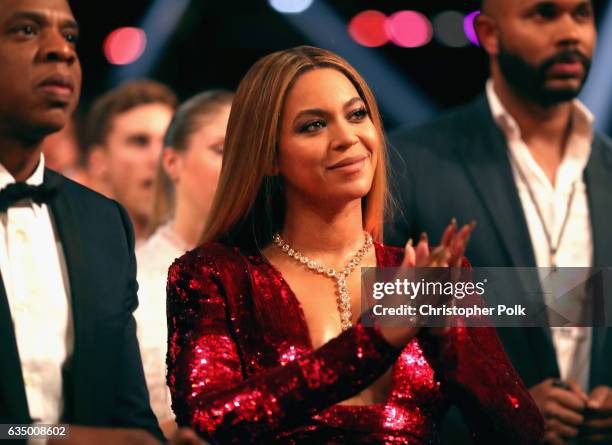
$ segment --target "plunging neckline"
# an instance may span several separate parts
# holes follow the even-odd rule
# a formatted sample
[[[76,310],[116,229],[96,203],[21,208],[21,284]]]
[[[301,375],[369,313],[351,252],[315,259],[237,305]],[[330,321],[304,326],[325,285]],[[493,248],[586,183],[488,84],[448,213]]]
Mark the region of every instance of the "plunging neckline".
[[[312,338],[307,324],[303,307],[300,301],[281,271],[272,264],[262,251],[258,251],[257,255],[261,260],[272,272],[279,280],[283,285],[293,303],[298,309],[301,326],[307,340],[307,345],[310,353],[315,350],[313,346]],[[373,244],[375,252],[376,263],[376,267],[380,267],[382,260],[383,246],[374,240]]]
[[[310,353],[315,351],[313,344],[311,335],[302,305],[295,293],[281,271],[274,266],[264,254],[260,251],[256,255],[270,270],[279,280],[282,284],[287,292],[287,294],[294,305],[298,308],[299,318],[302,334],[307,342],[307,351],[304,353]],[[364,405],[343,405],[338,402],[328,409],[361,409],[387,405],[391,397],[393,390],[393,385],[389,391],[384,397],[384,401],[376,403]],[[380,267],[382,261],[383,245],[375,241],[373,243],[375,251],[376,263],[376,267]],[[391,376],[392,381],[395,372],[393,368]]]

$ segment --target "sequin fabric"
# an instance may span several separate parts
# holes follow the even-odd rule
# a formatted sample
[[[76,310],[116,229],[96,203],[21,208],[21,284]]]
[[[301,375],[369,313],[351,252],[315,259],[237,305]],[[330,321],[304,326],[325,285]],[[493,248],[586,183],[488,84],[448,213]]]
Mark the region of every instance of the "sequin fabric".
[[[376,327],[366,327],[359,323],[316,350],[312,348],[304,316],[297,299],[281,275],[260,254],[246,255],[218,243],[204,244],[178,259],[169,269],[167,306],[169,338],[167,362],[172,404],[179,424],[191,427],[213,444],[383,444],[420,445],[437,443],[437,428],[449,406],[454,403],[461,409],[477,444],[538,444],[543,432],[543,421],[533,401],[505,355],[494,328],[456,328],[441,337],[432,337],[423,332],[401,350],[389,345]],[[385,402],[367,406],[349,406],[337,404],[357,394],[392,367],[392,388]],[[400,265],[402,250],[375,244],[378,266],[389,267]]]

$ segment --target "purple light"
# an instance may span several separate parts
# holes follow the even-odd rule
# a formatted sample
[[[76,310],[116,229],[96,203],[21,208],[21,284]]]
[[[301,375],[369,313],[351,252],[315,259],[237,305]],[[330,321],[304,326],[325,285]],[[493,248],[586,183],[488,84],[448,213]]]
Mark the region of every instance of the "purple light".
[[[475,18],[480,14],[480,9],[465,16],[464,21],[464,30],[467,37],[473,45],[480,46],[474,25]]]

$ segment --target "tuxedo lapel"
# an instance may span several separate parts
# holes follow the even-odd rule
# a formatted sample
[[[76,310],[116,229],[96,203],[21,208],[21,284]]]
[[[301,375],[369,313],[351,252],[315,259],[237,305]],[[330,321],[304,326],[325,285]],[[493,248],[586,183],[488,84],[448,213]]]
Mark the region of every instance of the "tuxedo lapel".
[[[29,423],[30,419],[22,372],[10,309],[4,285],[0,277],[0,385],[0,421],[4,418],[14,422]]]
[[[95,353],[93,332],[94,310],[93,291],[89,277],[88,261],[83,252],[80,228],[73,212],[72,205],[63,186],[65,182],[64,178],[52,172],[45,170],[45,181],[51,180],[59,184],[57,196],[50,203],[55,226],[61,242],[68,272],[72,309],[74,332],[74,349],[72,357],[65,370],[64,390],[65,402],[64,421],[75,421],[74,416],[78,414],[79,423],[93,422],[95,409],[94,389],[88,380],[92,373],[90,357]]]

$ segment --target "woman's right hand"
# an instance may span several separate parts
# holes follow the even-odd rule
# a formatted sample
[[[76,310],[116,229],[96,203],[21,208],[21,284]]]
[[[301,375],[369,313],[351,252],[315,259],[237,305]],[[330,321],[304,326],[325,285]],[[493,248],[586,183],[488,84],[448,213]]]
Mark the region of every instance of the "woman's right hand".
[[[458,230],[456,221],[454,218],[444,231],[440,245],[432,250],[429,246],[427,234],[423,232],[417,245],[413,247],[412,238],[408,241],[405,247],[405,256],[399,268],[432,267],[461,267],[465,250],[471,234],[475,227],[475,223],[466,224]],[[380,331],[387,341],[397,347],[403,347],[415,337],[421,329],[417,324],[402,327],[390,326],[381,326]]]

